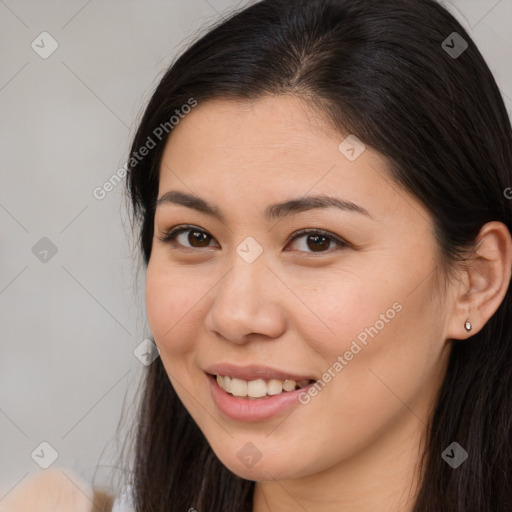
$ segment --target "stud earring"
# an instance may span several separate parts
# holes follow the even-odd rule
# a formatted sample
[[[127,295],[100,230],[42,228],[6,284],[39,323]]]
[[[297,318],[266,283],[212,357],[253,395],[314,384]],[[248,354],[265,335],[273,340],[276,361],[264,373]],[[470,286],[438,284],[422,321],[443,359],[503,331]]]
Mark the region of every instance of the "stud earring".
[[[469,320],[470,319],[466,320],[465,325],[465,329],[469,332],[472,328],[472,326]]]

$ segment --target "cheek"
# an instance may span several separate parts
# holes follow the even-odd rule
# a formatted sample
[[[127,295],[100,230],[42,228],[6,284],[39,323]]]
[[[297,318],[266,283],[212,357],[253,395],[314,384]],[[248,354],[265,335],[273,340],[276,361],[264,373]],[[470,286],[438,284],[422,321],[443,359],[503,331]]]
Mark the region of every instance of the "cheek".
[[[413,414],[427,422],[427,406],[440,382],[440,373],[442,354],[442,320],[435,321],[434,311],[428,299],[430,291],[427,285],[411,294],[411,286],[401,286],[397,283],[394,288],[380,289],[372,296],[367,289],[359,295],[353,291],[352,297],[360,297],[358,305],[350,300],[350,290],[339,304],[338,313],[342,319],[335,323],[337,342],[324,347],[324,355],[329,361],[322,380],[329,381],[317,395],[324,395],[325,403],[333,403],[341,418],[334,429],[343,436],[350,436],[361,441],[376,437],[398,415],[409,415],[414,422]]]
[[[391,286],[376,288],[373,280],[363,278],[359,275],[335,274],[320,282],[316,282],[315,288],[311,289],[298,282],[290,285],[308,308],[298,305],[304,312],[293,317],[303,340],[324,358],[324,362],[334,363],[338,355],[342,355],[353,348],[354,353],[358,350],[353,342],[357,342],[361,347],[379,333],[386,331],[391,323],[395,322],[401,308],[397,301],[398,293],[394,292]]]
[[[434,294],[430,281],[426,280],[412,292],[415,280],[406,275],[399,279],[382,280],[383,270],[378,268],[378,272],[367,272],[365,276],[332,276],[331,282],[325,282],[323,288],[317,286],[308,293],[303,289],[302,296],[305,303],[314,305],[313,309],[319,318],[297,315],[301,337],[319,356],[318,360],[325,371],[325,380],[339,384],[327,384],[325,388],[340,389],[340,394],[335,398],[358,409],[365,403],[379,404],[379,393],[393,396],[385,384],[397,392],[416,393],[418,380],[426,379],[438,360],[441,348],[440,342],[442,318],[437,316],[430,298]]]
[[[171,329],[173,324],[172,321],[176,313],[175,305],[172,299],[173,295],[170,293],[172,284],[167,276],[159,270],[158,264],[154,263],[154,260],[150,259],[146,274],[145,298],[146,302],[146,312],[151,331],[157,342],[163,338],[167,330]]]
[[[422,254],[414,258],[408,248],[399,253],[368,253],[354,258],[355,263],[350,267],[350,271],[341,269],[322,279],[312,290],[296,281],[295,290],[300,290],[305,303],[311,305],[318,317],[313,323],[302,322],[301,330],[308,333],[308,343],[314,344],[314,348],[333,363],[339,355],[346,354],[351,363],[357,359],[368,365],[373,358],[399,357],[394,364],[399,363],[401,357],[420,357],[428,352],[431,344],[420,341],[442,322],[441,315],[436,314],[434,297],[433,280],[428,273],[434,265],[432,253],[424,246]]]
[[[194,313],[194,304],[198,303],[198,299],[193,299],[196,295],[193,286],[194,281],[187,280],[185,274],[160,261],[159,257],[157,256],[149,261],[146,273],[146,312],[150,328],[157,344],[161,350],[178,350],[180,341],[187,337],[186,328]]]
[[[194,294],[190,286],[186,286],[184,275],[164,261],[159,261],[159,255],[155,254],[149,262],[146,273],[146,313],[150,329],[160,353],[161,361],[176,393],[188,409],[189,394],[194,388],[194,384],[191,378],[191,356],[194,352],[197,338],[193,325],[197,325],[197,319],[194,323],[194,305],[198,299],[194,299]]]

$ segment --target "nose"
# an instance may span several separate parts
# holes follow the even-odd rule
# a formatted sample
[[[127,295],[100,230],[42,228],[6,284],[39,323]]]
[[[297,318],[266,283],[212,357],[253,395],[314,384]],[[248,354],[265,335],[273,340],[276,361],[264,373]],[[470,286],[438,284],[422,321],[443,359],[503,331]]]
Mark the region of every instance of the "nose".
[[[247,263],[235,253],[231,268],[220,280],[212,292],[214,297],[205,321],[207,329],[234,343],[242,344],[258,336],[266,338],[276,338],[282,335],[286,326],[286,317],[282,302],[283,296],[283,285],[266,264],[265,259],[261,256],[251,263]]]

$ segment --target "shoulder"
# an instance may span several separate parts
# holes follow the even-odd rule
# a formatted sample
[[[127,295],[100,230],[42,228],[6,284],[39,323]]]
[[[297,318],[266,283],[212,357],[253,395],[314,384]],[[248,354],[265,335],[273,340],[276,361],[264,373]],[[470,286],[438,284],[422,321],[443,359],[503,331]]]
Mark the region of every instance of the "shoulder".
[[[95,489],[87,482],[68,469],[60,468],[53,468],[40,471],[18,484],[0,503],[0,512],[108,512],[112,509],[113,497],[106,493]]]

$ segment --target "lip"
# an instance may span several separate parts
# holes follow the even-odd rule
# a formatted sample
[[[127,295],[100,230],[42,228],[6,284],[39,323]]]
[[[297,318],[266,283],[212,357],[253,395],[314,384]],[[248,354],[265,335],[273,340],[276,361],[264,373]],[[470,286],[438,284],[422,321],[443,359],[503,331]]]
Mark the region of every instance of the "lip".
[[[236,397],[228,393],[218,385],[217,381],[213,375],[205,374],[209,383],[213,401],[221,412],[227,417],[236,421],[249,422],[255,422],[268,420],[283,414],[291,408],[300,404],[299,395],[304,392],[307,392],[308,388],[314,385],[316,381],[309,384],[302,388],[292,391],[270,396],[266,398],[250,399],[247,397]]]
[[[257,365],[238,366],[228,363],[222,363],[210,366],[203,371],[211,375],[217,375],[233,377],[248,381],[260,379],[275,379],[283,381],[289,379],[299,382],[303,380],[317,380],[316,376],[308,375],[301,375],[265,366]]]

